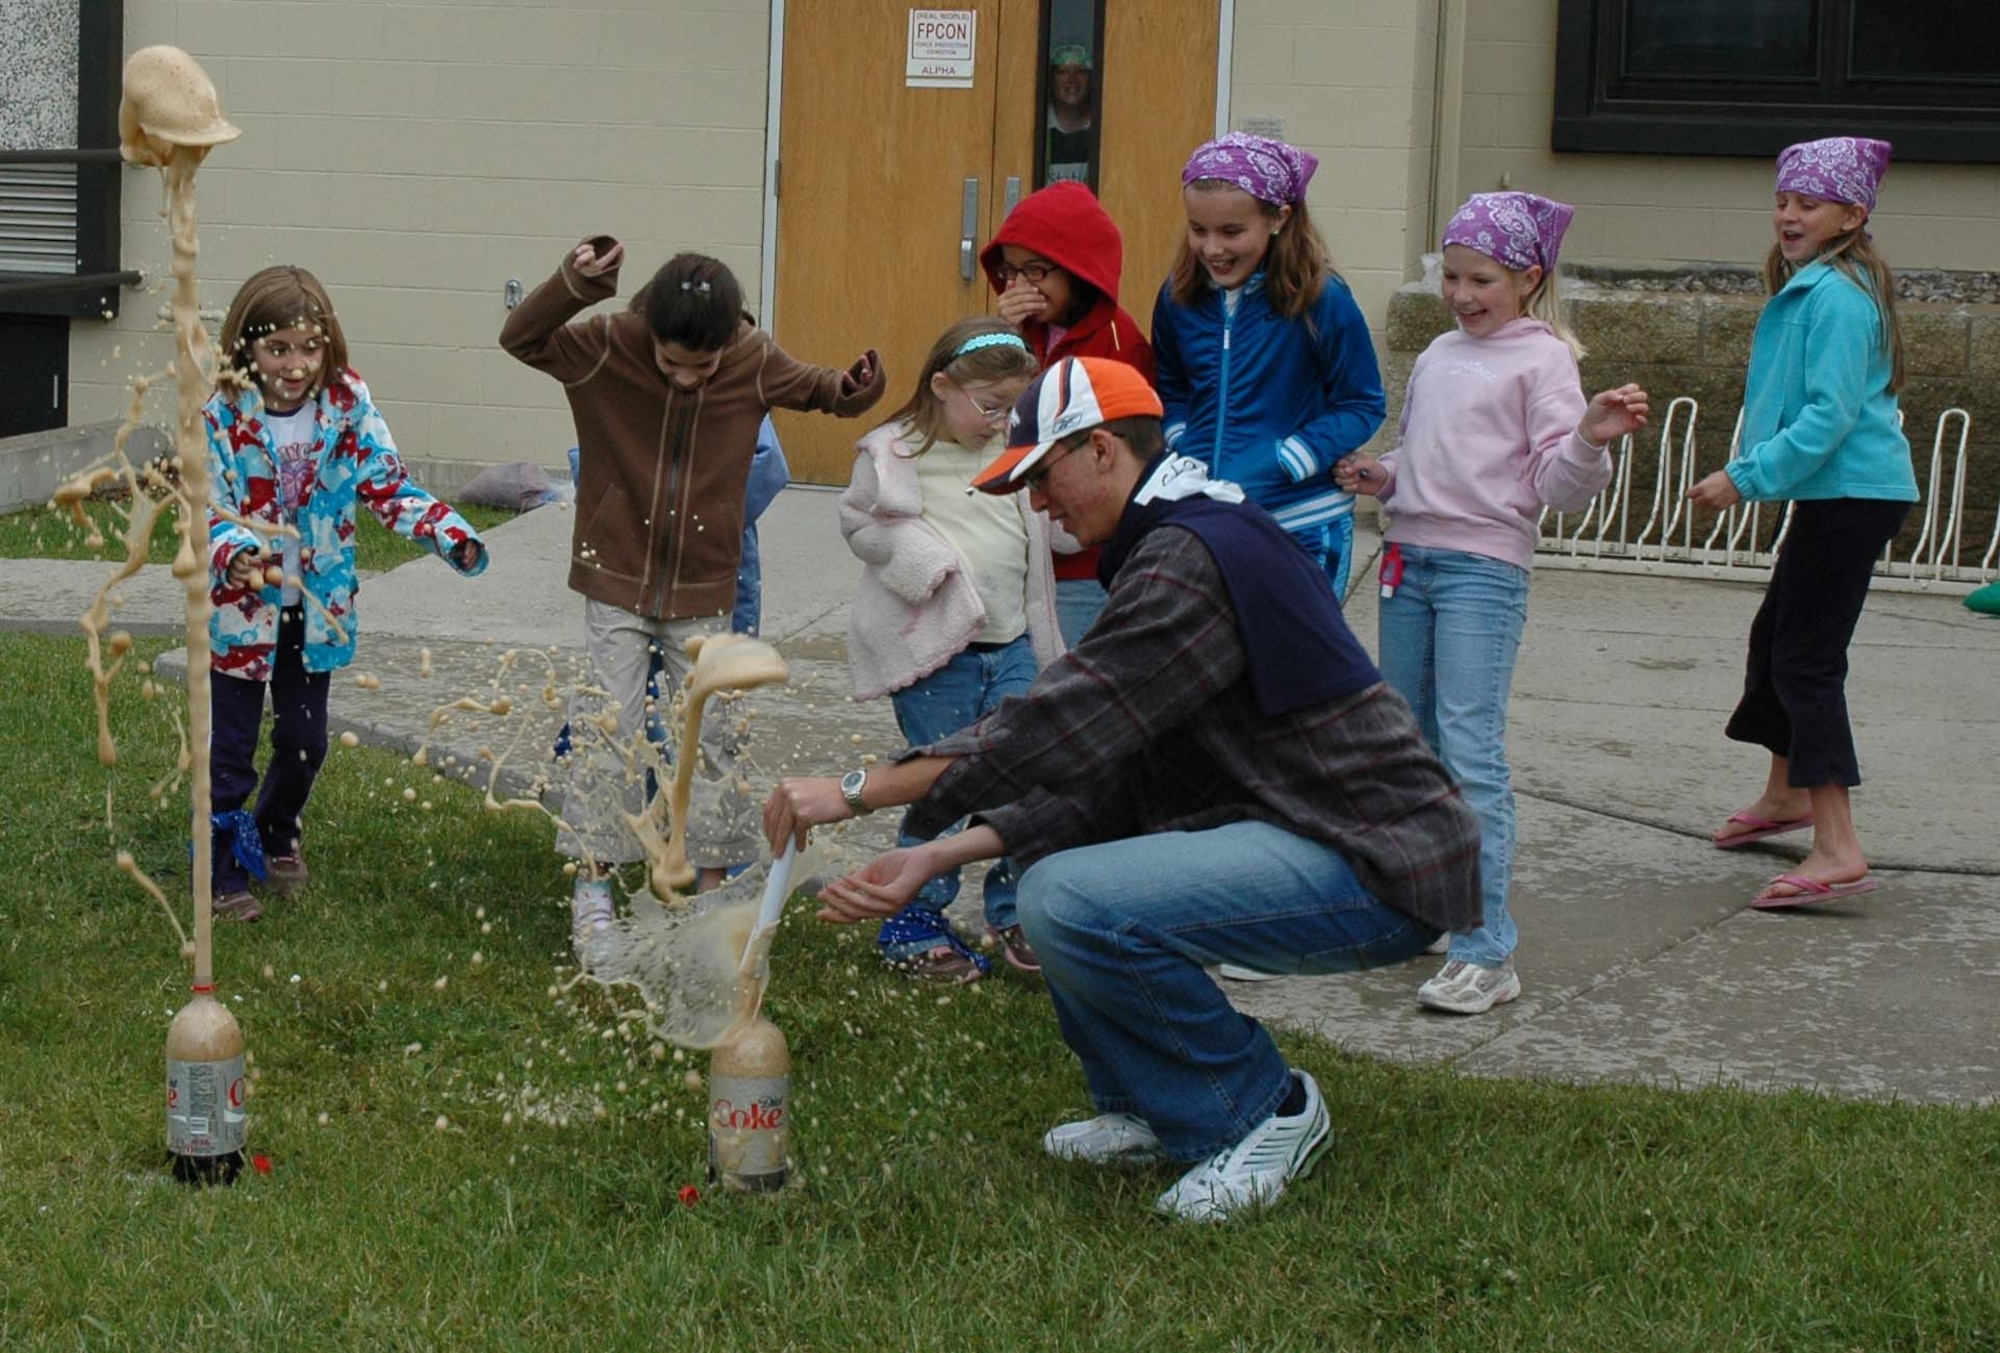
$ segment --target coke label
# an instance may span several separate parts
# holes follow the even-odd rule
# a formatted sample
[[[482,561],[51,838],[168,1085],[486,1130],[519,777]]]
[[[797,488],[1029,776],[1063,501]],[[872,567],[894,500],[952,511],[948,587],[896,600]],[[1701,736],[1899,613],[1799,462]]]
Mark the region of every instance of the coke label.
[[[788,1076],[751,1078],[711,1074],[708,1124],[711,1174],[730,1187],[753,1190],[779,1189],[786,1183],[789,1130]]]

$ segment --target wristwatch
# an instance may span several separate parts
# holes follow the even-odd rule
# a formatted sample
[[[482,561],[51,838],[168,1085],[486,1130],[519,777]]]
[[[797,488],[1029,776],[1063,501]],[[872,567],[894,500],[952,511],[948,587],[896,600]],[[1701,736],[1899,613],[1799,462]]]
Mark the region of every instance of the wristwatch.
[[[844,800],[857,816],[867,815],[871,810],[862,796],[866,780],[866,769],[855,769],[842,777],[839,783],[839,790]]]

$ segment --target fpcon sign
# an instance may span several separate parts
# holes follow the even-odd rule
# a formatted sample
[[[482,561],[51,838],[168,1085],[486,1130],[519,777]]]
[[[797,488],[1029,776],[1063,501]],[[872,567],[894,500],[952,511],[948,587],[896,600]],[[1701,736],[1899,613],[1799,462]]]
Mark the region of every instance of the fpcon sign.
[[[906,87],[972,88],[976,50],[976,11],[919,9],[910,11],[906,64]]]

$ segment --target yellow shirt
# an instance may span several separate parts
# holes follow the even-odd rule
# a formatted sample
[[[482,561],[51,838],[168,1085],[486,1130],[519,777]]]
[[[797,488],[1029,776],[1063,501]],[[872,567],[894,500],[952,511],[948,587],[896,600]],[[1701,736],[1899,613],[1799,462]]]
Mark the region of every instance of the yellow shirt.
[[[915,460],[923,501],[922,518],[948,541],[964,559],[986,613],[986,625],[974,642],[1005,644],[1027,632],[1026,605],[1028,541],[1020,507],[1013,497],[972,492],[969,481],[1004,449],[998,435],[978,451],[942,438]],[[913,439],[905,444],[911,449],[919,443]]]

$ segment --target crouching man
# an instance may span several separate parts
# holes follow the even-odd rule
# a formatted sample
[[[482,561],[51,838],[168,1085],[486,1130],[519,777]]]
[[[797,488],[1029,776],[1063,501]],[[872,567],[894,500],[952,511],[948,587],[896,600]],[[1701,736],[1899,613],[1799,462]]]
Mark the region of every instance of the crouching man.
[[[1021,395],[1006,447],[972,482],[985,493],[1022,492],[1084,544],[1100,544],[1108,603],[1081,643],[978,724],[900,760],[836,778],[789,778],[768,799],[764,826],[774,849],[813,826],[892,806],[913,805],[912,831],[938,831],[970,813],[966,831],[886,853],[824,889],[822,919],[842,923],[893,915],[936,873],[1007,853],[1020,864],[1019,921],[1039,958],[1063,1036],[1080,1062],[1099,1116],[1054,1127],[1042,1140],[1050,1157],[1097,1164],[1164,1159],[1190,1166],[1156,1206],[1176,1218],[1211,1222],[1275,1201],[1327,1143],[1329,1116],[1313,1077],[1286,1064],[1266,1030],[1233,1008],[1205,968],[1226,963],[1277,973],[1328,973],[1402,961],[1479,920],[1477,824],[1411,716],[1349,632],[1323,571],[1233,484],[1209,479],[1199,463],[1163,450],[1159,399],[1134,370],[1106,359],[1059,361]]]

